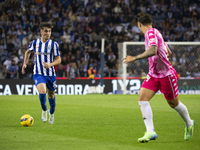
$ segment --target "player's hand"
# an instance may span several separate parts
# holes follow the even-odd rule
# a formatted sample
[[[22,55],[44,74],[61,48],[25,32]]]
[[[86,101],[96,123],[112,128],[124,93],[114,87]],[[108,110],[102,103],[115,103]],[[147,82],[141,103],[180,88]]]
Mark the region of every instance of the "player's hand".
[[[171,56],[172,54],[171,50],[168,48],[167,49],[168,55]]]
[[[43,67],[46,69],[50,68],[50,66],[51,68],[50,63],[43,62]]]
[[[22,71],[21,71],[23,75],[25,72],[25,68],[27,67],[26,63],[24,63],[22,69]]]
[[[135,57],[133,56],[126,55],[128,56],[124,58],[121,59],[125,61],[124,62],[126,65],[128,62],[132,62],[135,61]]]

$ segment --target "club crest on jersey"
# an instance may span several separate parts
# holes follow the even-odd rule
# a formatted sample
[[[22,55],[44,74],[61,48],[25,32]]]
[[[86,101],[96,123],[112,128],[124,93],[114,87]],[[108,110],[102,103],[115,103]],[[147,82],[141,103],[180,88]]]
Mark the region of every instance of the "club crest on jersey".
[[[156,41],[156,39],[154,38],[150,38],[152,39],[149,39],[150,44],[157,42]]]
[[[49,44],[48,47],[49,51],[51,48],[51,46]]]

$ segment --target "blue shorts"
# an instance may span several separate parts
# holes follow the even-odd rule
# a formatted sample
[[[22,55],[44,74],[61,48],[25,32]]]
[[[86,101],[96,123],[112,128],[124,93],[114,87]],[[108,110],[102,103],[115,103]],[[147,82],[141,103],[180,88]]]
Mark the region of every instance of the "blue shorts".
[[[33,75],[33,78],[35,85],[36,86],[41,83],[42,83],[46,84],[47,88],[52,91],[56,91],[55,90],[57,86],[56,83],[56,76],[49,76],[37,75]]]

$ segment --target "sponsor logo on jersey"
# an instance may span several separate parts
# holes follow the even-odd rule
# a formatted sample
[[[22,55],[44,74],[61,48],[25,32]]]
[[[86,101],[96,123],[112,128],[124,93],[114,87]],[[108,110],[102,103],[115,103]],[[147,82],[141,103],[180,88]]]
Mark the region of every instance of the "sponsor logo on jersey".
[[[38,54],[36,55],[49,55],[51,53],[45,52],[37,52],[39,51],[35,52]]]

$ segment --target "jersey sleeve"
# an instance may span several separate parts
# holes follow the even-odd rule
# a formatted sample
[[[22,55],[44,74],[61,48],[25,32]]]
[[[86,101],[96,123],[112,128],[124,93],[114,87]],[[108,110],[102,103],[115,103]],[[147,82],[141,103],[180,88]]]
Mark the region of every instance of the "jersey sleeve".
[[[148,43],[149,47],[153,45],[158,46],[158,40],[154,29],[150,29],[152,30],[149,30],[147,34],[147,38],[149,42]]]
[[[169,58],[169,54],[167,50],[168,46],[164,41],[164,44],[166,48],[166,54],[168,60]]]
[[[58,43],[56,42],[55,41],[54,48],[54,55],[55,57],[60,56],[59,47]]]
[[[164,44],[166,47],[167,49],[168,47],[168,46],[165,42]]]
[[[30,51],[33,51],[34,49],[34,43],[33,45],[34,41],[32,41],[28,47],[29,52]]]

